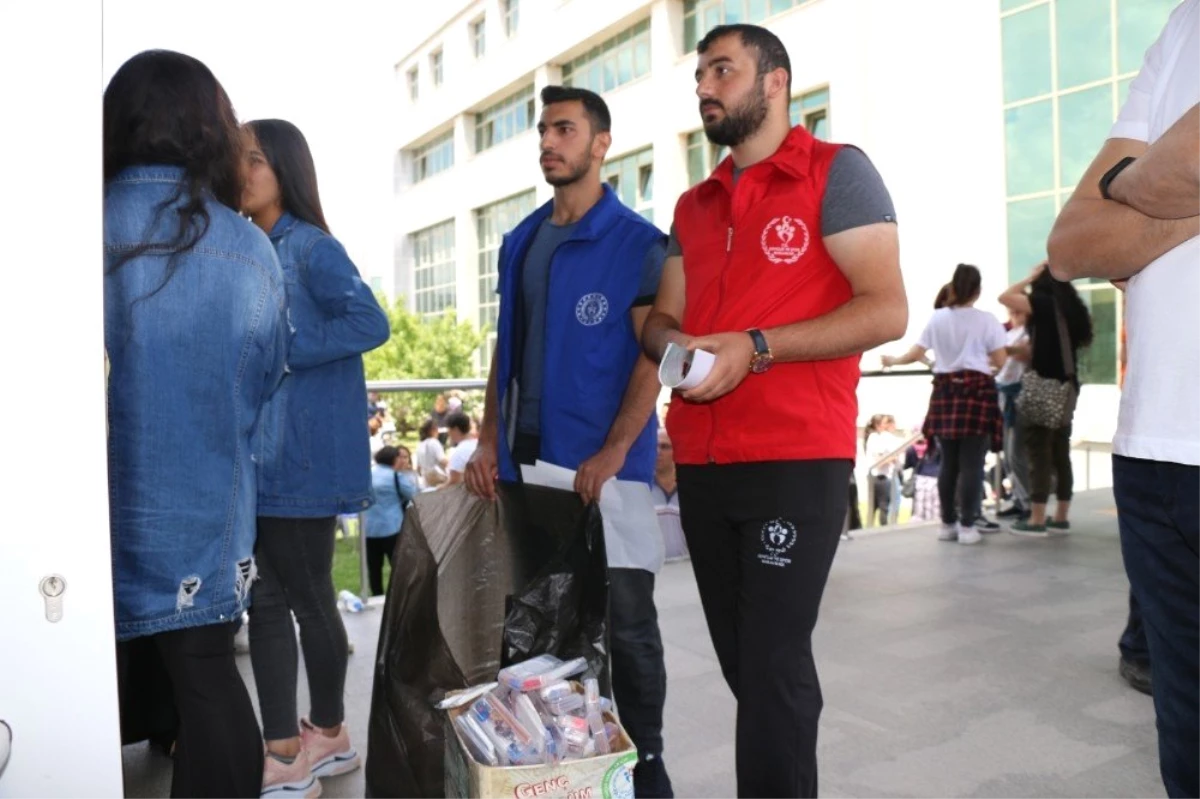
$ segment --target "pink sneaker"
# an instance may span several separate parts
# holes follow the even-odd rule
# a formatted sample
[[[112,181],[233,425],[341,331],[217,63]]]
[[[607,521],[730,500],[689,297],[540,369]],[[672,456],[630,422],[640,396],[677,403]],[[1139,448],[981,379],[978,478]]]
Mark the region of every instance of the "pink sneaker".
[[[321,795],[322,787],[320,781],[313,775],[308,754],[303,748],[291,764],[286,764],[267,753],[264,758],[264,773],[261,797],[275,799],[315,799]]]
[[[317,777],[327,777],[345,774],[358,768],[361,764],[359,755],[351,745],[346,724],[342,724],[337,736],[333,737],[326,736],[306,719],[300,719],[302,745],[308,754],[313,774]]]

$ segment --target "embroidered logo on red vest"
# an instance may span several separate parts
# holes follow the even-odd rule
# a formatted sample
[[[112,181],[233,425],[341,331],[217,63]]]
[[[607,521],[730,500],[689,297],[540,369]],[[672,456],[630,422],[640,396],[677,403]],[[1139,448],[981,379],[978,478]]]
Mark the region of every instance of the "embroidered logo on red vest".
[[[761,235],[761,246],[768,259],[773,263],[782,264],[793,264],[805,253],[809,245],[809,231],[803,220],[789,216],[771,219]]]

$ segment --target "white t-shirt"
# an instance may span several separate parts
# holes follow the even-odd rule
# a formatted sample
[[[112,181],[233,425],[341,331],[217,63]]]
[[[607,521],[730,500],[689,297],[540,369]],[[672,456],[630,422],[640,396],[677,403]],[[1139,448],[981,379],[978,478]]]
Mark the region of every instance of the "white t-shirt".
[[[1006,336],[1002,324],[992,314],[970,307],[957,307],[937,309],[918,339],[917,344],[927,350],[933,349],[935,355],[934,372],[940,374],[969,370],[991,375],[992,370],[988,354],[1005,346]]]
[[[445,456],[444,450],[436,435],[423,440],[418,444],[416,456],[416,465],[421,476],[427,476],[440,470],[440,462]]]
[[[998,385],[1006,385],[1020,382],[1027,368],[1027,362],[1010,356],[995,377]],[[1011,347],[1022,343],[1027,337],[1025,326],[1018,326],[1008,331],[1006,338],[1006,345]]]
[[[478,444],[478,439],[471,438],[462,440],[451,452],[448,465],[449,472],[465,472],[468,463]]]
[[[879,432],[872,432],[867,438],[864,451],[868,465],[873,464],[899,447],[903,440],[891,433]],[[896,472],[898,462],[894,460],[878,468],[870,468],[870,475],[877,476],[892,477]],[[903,461],[904,454],[902,451],[898,457],[899,461]]]
[[[1113,448],[1116,454],[1134,458],[1200,466],[1200,313],[1196,312],[1200,292],[1200,237],[1193,237],[1157,259],[1128,282],[1125,311],[1127,368]],[[1173,11],[1162,34],[1147,52],[1141,70],[1130,86],[1128,97],[1109,136],[1154,143],[1188,110],[1200,100],[1200,0],[1186,0]]]

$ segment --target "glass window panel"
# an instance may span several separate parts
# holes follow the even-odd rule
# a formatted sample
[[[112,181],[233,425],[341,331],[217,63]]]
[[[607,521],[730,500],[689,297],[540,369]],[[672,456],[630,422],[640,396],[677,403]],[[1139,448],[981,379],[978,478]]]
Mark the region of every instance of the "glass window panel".
[[[1007,194],[1011,196],[1049,190],[1055,188],[1053,154],[1054,146],[1051,100],[1047,100],[1010,109],[1005,112],[1005,122]]]
[[[650,69],[650,42],[647,34],[643,34],[634,42],[634,64],[633,68],[635,77],[639,77],[648,73]]]
[[[703,16],[702,32],[701,37],[711,29],[721,24],[721,10],[719,6],[709,6],[704,9]]]
[[[1004,101],[1011,102],[1051,92],[1050,5],[1041,5],[1004,18],[1001,22]]]
[[[768,4],[767,0],[748,0],[747,17],[747,21],[753,23],[761,22],[768,14]]]
[[[1111,53],[1112,35],[1109,3],[1096,0],[1057,0],[1055,5],[1057,49],[1058,89],[1063,90],[1086,83],[1111,77],[1112,72]]]
[[[690,139],[697,134],[689,134],[689,145],[687,149],[687,158],[689,186],[695,185],[706,177],[705,146],[703,142],[692,144]]]
[[[1113,385],[1117,384],[1118,360],[1118,315],[1117,311],[1118,297],[1116,289],[1108,286],[1079,292],[1081,297],[1089,308],[1092,317],[1093,341],[1090,347],[1079,352],[1079,376],[1082,383]]]
[[[1105,140],[1113,121],[1113,84],[1105,84],[1094,88],[1060,96],[1058,100],[1059,108],[1060,186],[1071,187],[1077,184]]]
[[[1016,8],[1028,4],[1034,0],[1001,0],[1000,5],[1002,12]]]
[[[806,127],[813,136],[820,139],[828,139],[828,117],[826,111],[821,111],[809,115],[806,121]]]
[[[1118,82],[1117,86],[1118,98],[1118,102],[1119,106],[1123,106],[1129,96],[1129,88],[1134,78],[1129,78]]]
[[[700,38],[697,31],[699,21],[695,13],[685,16],[684,25],[684,52],[690,52],[694,51]]]
[[[770,10],[772,14],[781,12],[790,8],[794,5],[795,0],[770,0]]]
[[[829,104],[829,89],[822,89],[817,91],[806,94],[802,97],[802,107],[807,109]]]
[[[634,64],[634,53],[632,48],[628,46],[624,46],[617,53],[617,85],[621,85],[630,81],[635,77]]]
[[[724,13],[724,24],[734,24],[743,21],[743,12],[744,0],[725,0],[723,9]]]
[[[1165,25],[1171,11],[1178,4],[1178,0],[1117,0],[1117,12],[1118,74],[1140,71],[1145,52],[1157,38]]]
[[[1055,203],[1053,196],[1010,202],[1007,209],[1007,230],[1009,261],[1009,282],[1013,283],[1027,276],[1034,265],[1046,258],[1046,241],[1056,216]]]
[[[645,203],[653,200],[653,169],[652,165],[641,166],[639,178],[641,199]]]
[[[615,60],[611,58],[607,58],[602,61],[603,81],[603,91],[609,91],[617,86],[617,73]]]

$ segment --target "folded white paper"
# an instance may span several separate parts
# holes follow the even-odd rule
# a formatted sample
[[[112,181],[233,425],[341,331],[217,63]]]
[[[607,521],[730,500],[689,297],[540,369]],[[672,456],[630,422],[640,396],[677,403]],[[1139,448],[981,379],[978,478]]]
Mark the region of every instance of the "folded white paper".
[[[690,351],[671,342],[667,347],[660,363],[659,372],[660,383],[666,387],[681,390],[687,390],[698,386],[710,372],[716,358],[712,353],[702,350]]]

